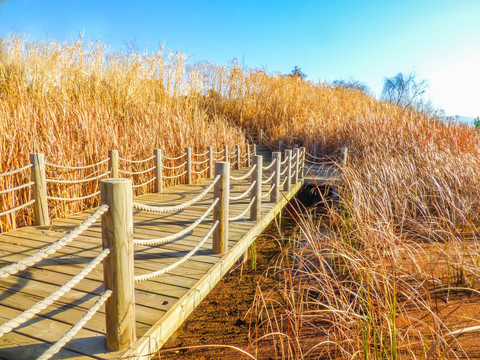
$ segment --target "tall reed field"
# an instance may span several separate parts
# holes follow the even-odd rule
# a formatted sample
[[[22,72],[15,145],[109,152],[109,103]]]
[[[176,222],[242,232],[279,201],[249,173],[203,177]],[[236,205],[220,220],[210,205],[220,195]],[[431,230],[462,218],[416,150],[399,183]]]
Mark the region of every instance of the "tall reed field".
[[[271,142],[302,143],[311,153],[315,143],[326,156],[336,156],[342,146],[348,146],[349,156],[346,166],[339,169],[342,181],[337,185],[340,200],[335,203],[327,202],[321,216],[304,211],[291,214],[298,225],[298,235],[282,241],[283,249],[266,275],[278,282],[274,290],[267,290],[259,282],[256,300],[249,313],[253,320],[250,336],[252,348],[259,358],[294,359],[326,358],[387,359],[425,359],[478,357],[480,315],[479,296],[480,262],[477,236],[480,210],[479,135],[475,129],[441,122],[417,111],[382,102],[362,92],[241,67],[236,62],[223,66],[206,63],[191,64],[181,53],[119,53],[108,56],[104,44],[79,41],[69,44],[47,43],[27,43],[17,36],[3,42],[0,54],[0,172],[26,165],[29,152],[43,152],[51,162],[68,165],[89,164],[105,158],[108,149],[118,149],[122,158],[148,158],[156,146],[172,156],[177,155],[188,145],[201,152],[206,146],[245,145],[245,135],[264,129]],[[64,205],[53,203],[52,214],[59,215],[95,205],[95,200]],[[29,212],[0,219],[2,231],[29,223]],[[0,211],[30,196],[26,191],[17,198],[0,195]],[[51,190],[71,196],[80,196],[97,189],[81,187]],[[0,182],[0,189],[25,180],[20,175]]]

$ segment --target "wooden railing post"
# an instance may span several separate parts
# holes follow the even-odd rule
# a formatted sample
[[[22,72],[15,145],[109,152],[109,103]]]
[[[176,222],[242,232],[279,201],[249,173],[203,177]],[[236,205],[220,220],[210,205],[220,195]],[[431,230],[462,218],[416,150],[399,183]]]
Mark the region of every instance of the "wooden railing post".
[[[276,161],[275,165],[273,167],[272,171],[275,171],[275,175],[272,182],[274,186],[274,187],[271,193],[270,200],[271,202],[275,202],[279,200],[280,196],[280,185],[281,181],[280,177],[281,169],[281,153],[279,152],[273,152],[272,155],[272,161]]]
[[[237,160],[236,168],[238,171],[241,167],[241,158],[240,145],[236,145],[236,162]]]
[[[292,167],[292,150],[285,150],[285,156],[287,160],[286,163],[287,170],[285,175],[287,178],[284,185],[284,191],[288,191],[290,188],[291,183]]]
[[[263,129],[260,129],[259,136],[259,144],[261,145],[263,142],[264,135],[263,133]]]
[[[255,221],[260,219],[261,215],[261,204],[262,198],[261,200],[262,190],[262,175],[263,157],[258,155],[253,155],[253,165],[257,167],[255,169],[252,173],[251,177],[251,181],[257,181],[251,192],[251,199],[255,198],[255,199],[250,210],[250,219]]]
[[[300,161],[300,151],[298,147],[297,147],[293,149],[295,161],[294,164],[294,170],[293,170],[295,175],[293,177],[293,183],[296,184],[297,184],[299,180],[299,176],[300,166],[299,167]]]
[[[302,180],[304,179],[305,165],[305,157],[306,149],[305,147],[301,147],[300,150],[301,155],[299,164],[300,166],[300,175],[299,179]]]
[[[253,144],[253,155],[257,155],[257,144]],[[252,163],[253,161],[253,156],[252,158]]]
[[[115,178],[102,180],[100,185],[101,197],[101,203],[109,204],[109,210],[102,215],[102,240],[103,248],[110,248],[110,253],[103,262],[104,274],[104,289],[112,290],[112,294],[105,304],[106,330],[106,346],[111,351],[116,351],[128,348],[136,339],[135,326],[135,303],[134,270],[133,225],[132,190],[132,180]]]
[[[251,153],[250,144],[247,144],[247,159],[246,166],[249,167],[251,166]]]
[[[162,150],[160,149],[154,149],[155,160],[155,192],[158,193],[162,193],[163,187],[163,173],[162,166],[163,168]]]
[[[116,150],[109,150],[108,153],[109,160],[108,164],[109,164],[110,177],[113,178],[118,178],[119,176],[118,172],[119,166],[118,151]]]
[[[185,147],[186,155],[186,184],[191,184],[192,182],[192,149],[191,147],[187,147],[186,149]]]
[[[212,146],[209,146],[208,149],[208,176],[209,178],[213,178],[214,174],[214,151]]]
[[[283,143],[280,139],[279,144],[279,152],[282,153],[283,149]]]
[[[213,233],[212,240],[212,249],[214,253],[219,254],[225,253],[228,249],[228,227],[229,205],[230,162],[215,162],[215,177],[220,175],[221,177],[214,187],[214,199],[218,198],[219,200],[213,210],[213,222],[220,221]]]
[[[347,163],[348,153],[348,148],[347,146],[343,146],[342,149],[342,158],[343,156],[342,163],[343,167],[345,167]]]
[[[229,160],[229,156],[228,145],[224,145],[224,153],[225,157],[224,160],[225,162],[229,162],[230,164]]]
[[[33,185],[33,199],[35,199],[34,206],[34,221],[35,225],[49,225],[50,223],[48,208],[46,181],[45,167],[44,154],[34,153],[30,155],[30,162],[32,165],[31,176],[31,180],[34,184]]]
[[[318,146],[315,142],[314,147],[314,151],[313,153],[314,157],[319,157],[319,151]]]

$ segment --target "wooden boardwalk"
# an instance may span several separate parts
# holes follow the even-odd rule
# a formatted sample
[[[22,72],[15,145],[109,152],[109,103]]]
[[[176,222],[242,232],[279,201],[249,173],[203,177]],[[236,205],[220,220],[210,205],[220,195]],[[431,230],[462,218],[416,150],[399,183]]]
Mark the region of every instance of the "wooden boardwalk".
[[[166,274],[150,280],[135,283],[136,342],[126,351],[107,352],[105,345],[105,314],[104,305],[85,325],[54,357],[58,359],[95,359],[146,358],[160,348],[229,269],[244,253],[250,245],[301,187],[300,181],[287,191],[283,191],[278,202],[263,201],[260,221],[250,221],[247,213],[242,219],[229,222],[229,251],[222,255],[213,254],[211,240],[207,241],[200,250],[184,263]],[[52,256],[25,270],[0,281],[0,323],[6,322],[45,298],[75,275],[102,250],[102,228],[99,220],[76,239]],[[74,325],[104,291],[102,266],[100,264],[83,280],[70,291],[29,321],[0,338],[0,359],[35,359]],[[21,260],[60,238],[81,223],[93,210],[54,220],[50,226],[32,226],[0,234],[0,267]],[[157,246],[135,246],[135,276],[160,269],[173,263],[190,251],[204,236],[213,224],[210,216],[190,233],[175,241]],[[134,239],[149,239],[176,233],[201,215],[213,201],[213,190],[197,204],[173,214],[163,214],[134,210]],[[152,205],[172,205],[182,203],[200,193],[208,183],[207,179],[200,185],[181,185],[166,190],[161,194],[149,194],[137,197],[135,201]],[[249,198],[230,202],[230,215],[234,216],[242,211],[249,203]],[[250,181],[231,182],[231,195],[240,194],[249,187]],[[246,173],[245,169],[231,172],[235,176]],[[261,192],[267,192],[270,185],[264,184]]]

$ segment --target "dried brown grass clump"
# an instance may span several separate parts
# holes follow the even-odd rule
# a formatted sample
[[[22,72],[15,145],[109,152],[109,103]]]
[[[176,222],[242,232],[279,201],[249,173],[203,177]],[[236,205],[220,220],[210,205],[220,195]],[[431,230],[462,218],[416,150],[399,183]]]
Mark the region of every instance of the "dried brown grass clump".
[[[121,157],[129,159],[143,159],[151,156],[154,148],[161,148],[168,156],[178,156],[187,146],[193,147],[195,152],[203,152],[208,145],[218,149],[224,145],[245,144],[243,132],[225,120],[221,114],[211,115],[201,106],[202,74],[187,65],[185,55],[178,53],[166,54],[161,51],[151,54],[136,53],[107,55],[105,47],[102,43],[89,43],[79,40],[70,44],[48,43],[27,43],[20,37],[12,37],[0,45],[0,173],[28,164],[28,154],[34,152],[45,153],[49,162],[64,165],[82,165],[94,163],[107,157],[107,149],[117,149]],[[50,187],[53,196],[78,197],[98,190],[98,182],[84,186]],[[94,205],[97,199],[66,204],[51,202],[52,216],[58,216]],[[0,218],[0,232],[17,226],[29,223],[31,213],[22,211],[17,218],[14,214]],[[17,194],[0,197],[0,211],[14,207],[30,198],[29,191],[21,191]],[[23,183],[29,175],[28,171],[22,174],[1,179],[0,189]],[[83,172],[79,174],[51,173],[68,179],[85,177],[92,172]]]

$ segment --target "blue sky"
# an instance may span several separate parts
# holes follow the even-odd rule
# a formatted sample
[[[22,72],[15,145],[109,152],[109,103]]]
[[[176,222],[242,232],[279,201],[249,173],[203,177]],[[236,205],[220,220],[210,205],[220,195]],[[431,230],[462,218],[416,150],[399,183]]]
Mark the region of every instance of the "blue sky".
[[[413,0],[395,1],[391,0],[299,1],[148,1],[66,0],[62,1],[0,0],[0,36],[4,37],[11,33],[25,33],[31,41],[36,39],[68,41],[77,39],[79,33],[84,33],[86,39],[100,40],[108,45],[112,51],[126,48],[126,43],[135,44],[140,51],[146,47],[153,51],[163,44],[167,50],[180,50],[188,55],[192,62],[205,60],[224,65],[235,58],[247,66],[267,69],[271,72],[290,73],[295,66],[301,67],[311,81],[329,81],[352,78],[364,82],[378,95],[381,90],[384,77],[415,70],[419,77],[430,81],[429,97],[436,105],[445,109],[448,115],[480,116],[480,4],[479,0]]]

